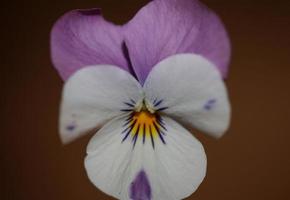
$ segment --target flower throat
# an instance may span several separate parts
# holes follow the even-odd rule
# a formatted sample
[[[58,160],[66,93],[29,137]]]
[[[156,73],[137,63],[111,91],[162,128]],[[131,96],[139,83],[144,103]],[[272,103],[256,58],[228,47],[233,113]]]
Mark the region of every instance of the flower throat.
[[[123,125],[124,129],[121,134],[124,134],[123,142],[129,138],[132,140],[133,146],[135,146],[138,140],[144,144],[148,141],[151,142],[153,148],[155,147],[156,139],[160,138],[161,142],[164,144],[166,144],[164,137],[166,134],[167,128],[166,130],[165,124],[162,118],[158,112],[151,106],[143,100],[139,105],[135,107],[136,104],[132,104],[135,102],[128,103],[124,103],[128,106],[133,108],[131,109],[124,109],[123,111],[129,112],[128,116],[125,121]]]

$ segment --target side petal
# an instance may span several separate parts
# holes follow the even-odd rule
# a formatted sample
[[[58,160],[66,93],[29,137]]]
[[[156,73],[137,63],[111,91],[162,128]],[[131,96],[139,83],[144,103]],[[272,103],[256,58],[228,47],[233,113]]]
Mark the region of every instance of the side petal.
[[[95,66],[88,66],[85,68],[80,70],[70,77],[65,84],[63,91],[62,98],[60,116],[60,131],[61,137],[64,143],[70,142],[92,128],[96,128],[115,116],[124,114],[123,109],[130,110],[134,106],[133,102],[141,101],[142,95],[142,89],[139,83],[127,72],[114,66],[106,65],[99,65]],[[124,103],[132,101],[129,107]]]
[[[218,137],[222,136],[224,132],[228,129],[230,118],[230,107],[226,88],[221,77],[214,64],[213,64],[206,59],[200,56],[192,54],[181,54],[172,56],[162,61],[153,68],[144,85],[144,89],[146,94],[146,98],[149,103],[155,110],[160,111],[172,117],[182,123],[191,125],[213,136]],[[161,99],[163,102],[158,104],[154,103],[155,99]]]
[[[230,56],[230,45],[228,36],[224,27],[218,16],[211,10],[197,0],[154,0],[140,10],[137,14],[126,26],[126,43],[128,47],[131,60],[136,73],[141,83],[143,83],[151,69],[160,61],[169,56],[180,53],[195,53],[203,56],[215,64],[223,77],[226,77]]]
[[[87,148],[87,156],[85,160],[85,165],[88,176],[94,185],[104,192],[118,199],[125,200],[173,200],[182,199],[193,193],[198,187],[204,179],[206,172],[206,156],[203,147],[200,142],[193,137],[190,133],[174,121],[164,116],[162,119],[166,127],[166,135],[164,136],[165,144],[158,138],[154,138],[155,142],[154,149],[150,141],[143,143],[143,138],[139,137],[135,145],[133,145],[134,137],[122,142],[123,136],[122,134],[124,119],[120,118],[113,120],[104,126],[91,140]]]
[[[76,10],[68,12],[57,21],[53,27],[51,34],[51,55],[53,64],[63,79],[65,80],[73,73],[80,68],[91,65],[104,64],[109,64],[118,66],[128,71],[128,64],[123,52],[122,46],[124,41],[121,30],[121,27],[108,22],[102,17],[99,9],[92,9],[88,10]]]

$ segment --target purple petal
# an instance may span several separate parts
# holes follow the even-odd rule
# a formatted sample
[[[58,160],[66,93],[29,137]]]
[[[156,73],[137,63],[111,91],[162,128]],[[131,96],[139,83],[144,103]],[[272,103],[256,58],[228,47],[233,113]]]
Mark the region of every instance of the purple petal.
[[[224,27],[217,15],[197,0],[154,0],[140,10],[134,18],[125,26],[126,30],[126,43],[128,47],[131,61],[137,76],[140,82],[143,84],[152,67],[165,58],[171,55],[181,53],[192,53],[199,54],[210,60],[217,66],[223,77],[226,77],[230,55],[230,45],[228,37]]]
[[[135,179],[131,184],[130,193],[130,198],[133,200],[151,200],[151,189],[150,184],[147,177],[146,173],[142,170],[137,174],[137,175]]]
[[[92,9],[88,10],[76,10],[69,12],[60,18],[53,27],[51,35],[51,54],[53,63],[55,67],[59,72],[62,78],[65,80],[73,73],[79,69],[89,65],[104,64],[110,64],[118,66],[128,71],[128,62],[125,57],[123,50],[124,40],[122,34],[122,28],[106,21],[101,15],[99,9]]]

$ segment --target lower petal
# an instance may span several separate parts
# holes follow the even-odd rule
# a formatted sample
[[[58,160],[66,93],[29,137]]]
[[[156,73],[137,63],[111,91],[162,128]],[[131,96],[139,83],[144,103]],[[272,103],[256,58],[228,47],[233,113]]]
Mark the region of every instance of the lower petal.
[[[88,175],[93,184],[104,192],[118,199],[125,200],[133,199],[134,200],[171,200],[182,199],[193,193],[198,187],[204,178],[206,171],[206,156],[203,148],[200,142],[193,137],[190,133],[174,121],[166,117],[162,117],[163,126],[167,128],[164,134],[164,141],[158,137],[154,137],[154,148],[151,142],[143,141],[143,137],[135,137],[131,134],[125,141],[122,134],[124,122],[127,118],[116,118],[104,126],[91,140],[87,149],[87,156],[85,160],[85,164]]]

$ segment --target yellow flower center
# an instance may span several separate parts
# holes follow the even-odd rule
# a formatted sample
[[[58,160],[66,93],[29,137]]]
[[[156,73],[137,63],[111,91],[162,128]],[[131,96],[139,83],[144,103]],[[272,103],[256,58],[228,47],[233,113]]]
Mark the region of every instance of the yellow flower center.
[[[121,111],[129,113],[128,117],[125,121],[124,126],[123,124],[124,129],[121,134],[124,134],[123,140],[124,142],[127,138],[131,138],[134,146],[139,139],[145,144],[146,140],[150,139],[154,149],[155,140],[159,137],[163,144],[167,144],[164,139],[167,130],[160,114],[161,111],[166,109],[168,107],[160,106],[164,100],[154,100],[152,104],[144,99],[137,103],[131,99],[130,102],[125,102],[126,108],[122,109]]]
[[[165,134],[166,129],[163,122],[161,117],[156,113],[152,113],[147,110],[142,110],[138,112],[134,112],[130,115],[125,124],[125,130],[122,132],[126,134],[123,140],[123,141],[130,135],[132,139],[133,144],[135,145],[138,139],[142,141],[144,145],[147,140],[151,141],[153,147],[153,149],[155,144],[154,139],[155,141],[158,136],[165,145],[165,141],[163,137]]]

